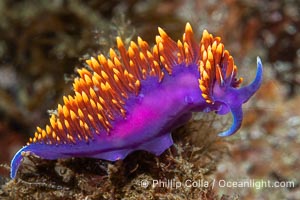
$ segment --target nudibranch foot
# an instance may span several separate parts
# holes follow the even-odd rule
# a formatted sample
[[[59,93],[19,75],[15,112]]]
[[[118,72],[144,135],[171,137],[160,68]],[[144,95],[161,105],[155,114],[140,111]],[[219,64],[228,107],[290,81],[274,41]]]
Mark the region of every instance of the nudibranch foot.
[[[225,49],[220,37],[215,37],[204,30],[200,42],[195,41],[191,25],[187,22],[182,39],[176,42],[171,39],[163,29],[159,28],[159,34],[156,38],[156,43],[151,49],[147,42],[138,37],[137,42],[131,41],[127,50],[120,37],[116,38],[117,46],[117,51],[110,49],[108,58],[101,54],[96,58],[92,58],[86,61],[90,69],[83,68],[78,70],[79,77],[75,78],[73,85],[74,93],[63,97],[63,104],[57,106],[57,111],[51,115],[48,125],[44,128],[37,127],[34,137],[29,139],[29,143],[16,153],[11,163],[11,178],[15,178],[24,153],[28,152],[45,159],[52,159],[76,157],[87,157],[98,158],[113,161],[124,158],[130,153],[137,150],[144,150],[159,155],[173,144],[171,133],[174,129],[187,122],[191,117],[193,112],[209,112],[214,111],[218,114],[222,115],[232,112],[233,122],[230,129],[218,135],[223,136],[229,136],[236,132],[241,125],[243,117],[242,106],[259,88],[262,80],[262,63],[258,57],[257,62],[257,72],[254,81],[247,86],[239,88],[243,78],[237,78],[238,68],[229,52]]]
[[[142,142],[138,144],[132,144],[129,146],[119,147],[119,149],[115,148],[115,150],[104,150],[98,153],[95,153],[85,154],[85,157],[89,157],[107,160],[111,161],[115,161],[120,159],[124,159],[127,155],[136,150],[142,150],[150,152],[156,155],[160,155],[162,153],[167,149],[173,144],[173,140],[171,136],[171,133],[167,133],[161,135],[154,138],[152,138],[144,142]],[[68,154],[66,155],[76,157],[77,155]]]
[[[171,134],[172,133],[166,133],[151,140],[140,145],[137,149],[142,150],[144,150],[152,153],[158,156],[159,155],[161,154],[172,145],[173,145],[173,140]]]
[[[173,140],[170,133],[166,133],[159,136],[150,139],[145,141],[138,144],[132,144],[128,146],[121,146],[117,148],[114,148],[114,150],[108,149],[100,150],[102,151],[92,150],[88,151],[87,144],[83,144],[79,147],[86,150],[82,150],[82,153],[73,153],[67,149],[73,148],[69,145],[65,146],[55,146],[52,150],[44,146],[40,151],[36,151],[32,146],[26,146],[21,149],[17,152],[12,160],[11,171],[11,177],[16,177],[16,174],[23,158],[26,153],[40,157],[44,158],[46,157],[50,160],[54,160],[59,158],[82,157],[86,157],[102,159],[111,161],[115,161],[120,159],[124,159],[127,155],[136,150],[142,150],[150,152],[156,155],[160,155],[162,153],[167,149],[173,144]]]
[[[90,157],[94,158],[107,160],[110,161],[114,161],[118,160],[123,159],[129,154],[131,153],[131,149],[119,149],[121,150],[117,150],[102,152],[97,154],[89,155],[91,156],[87,156],[85,157]],[[74,157],[76,157],[75,155]]]

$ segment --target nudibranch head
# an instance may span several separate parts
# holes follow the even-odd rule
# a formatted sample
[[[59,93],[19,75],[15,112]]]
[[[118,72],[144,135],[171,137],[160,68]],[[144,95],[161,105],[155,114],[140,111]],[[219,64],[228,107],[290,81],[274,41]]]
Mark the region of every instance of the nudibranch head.
[[[238,89],[244,78],[236,78],[237,72],[237,68],[232,57],[227,50],[224,50],[224,46],[219,37],[214,37],[205,30],[204,31],[200,45],[199,56],[199,68],[200,74],[199,85],[202,92],[202,96],[208,104],[212,104],[218,105],[214,110],[219,114],[225,114],[231,111],[233,118],[233,123],[230,129],[224,132],[219,134],[219,136],[229,136],[236,132],[241,125],[243,116],[242,109],[242,104],[246,102],[260,87],[262,80],[262,64],[260,58],[257,58],[257,70],[256,77],[250,85]]]
[[[219,114],[226,114],[231,111],[233,118],[233,122],[230,129],[219,134],[219,136],[229,136],[236,132],[240,127],[243,119],[242,106],[259,88],[262,81],[263,69],[261,61],[259,57],[257,57],[257,71],[256,76],[253,82],[247,86],[240,88],[239,87],[243,80],[243,78],[237,78],[237,67],[234,63],[233,57],[230,54],[224,47],[220,37],[214,37],[205,30],[203,32],[202,38],[199,45],[195,42],[192,29],[189,23],[187,23],[183,37],[183,43],[179,40],[176,45],[174,41],[170,39],[162,29],[159,29],[160,36],[158,36],[157,43],[161,57],[161,61],[167,72],[172,73],[172,67],[183,63],[187,66],[196,65],[199,73],[199,86],[203,100],[205,101],[206,110],[211,111],[215,111]],[[199,110],[196,107],[195,110]]]
[[[48,125],[43,129],[38,126],[34,137],[29,139],[29,143],[17,152],[11,163],[11,178],[15,177],[25,152],[29,152],[46,159],[52,159],[74,157],[88,157],[104,159],[113,161],[124,158],[134,150],[145,150],[159,155],[174,143],[170,133],[175,128],[187,122],[191,116],[191,112],[198,111],[215,111],[219,114],[225,114],[231,112],[233,116],[233,125],[219,136],[228,136],[236,132],[241,125],[243,117],[242,106],[258,89],[262,80],[262,65],[260,59],[257,60],[257,73],[254,81],[247,86],[239,88],[242,79],[237,77],[237,70],[232,57],[221,42],[220,37],[214,37],[205,30],[200,43],[195,42],[191,25],[187,23],[182,40],[174,41],[159,27],[159,34],[156,38],[156,43],[151,49],[147,42],[138,37],[137,43],[131,42],[127,50],[120,37],[116,38],[118,51],[110,49],[110,59],[102,55],[86,61],[91,69],[83,68],[78,70],[79,77],[74,80],[74,94],[63,97],[63,105],[58,105],[57,112],[52,114]]]

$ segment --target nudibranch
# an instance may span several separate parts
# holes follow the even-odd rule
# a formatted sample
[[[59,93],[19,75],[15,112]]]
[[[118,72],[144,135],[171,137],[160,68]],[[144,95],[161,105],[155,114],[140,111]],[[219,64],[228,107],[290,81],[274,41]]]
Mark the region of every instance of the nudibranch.
[[[43,129],[38,126],[33,138],[30,138],[29,143],[18,151],[11,162],[11,178],[15,178],[20,164],[25,153],[31,153],[42,158],[52,160],[60,158],[81,157],[88,157],[114,161],[125,158],[129,153],[138,150],[144,150],[159,155],[173,144],[171,131],[185,123],[191,118],[193,112],[207,112],[214,111],[221,115],[231,112],[233,120],[231,127],[218,135],[223,136],[230,136],[240,128],[243,117],[242,106],[261,86],[263,69],[261,60],[257,57],[257,69],[256,76],[250,84],[240,88],[242,78],[237,78],[237,68],[232,57],[225,48],[219,37],[214,37],[205,30],[199,43],[195,41],[191,25],[187,22],[182,40],[173,41],[162,28],[158,28],[159,34],[156,38],[156,43],[151,49],[147,42],[138,37],[136,43],[132,41],[127,49],[119,36],[116,40],[118,52],[110,48],[108,59],[103,54],[86,61],[89,67],[78,70],[79,77],[75,78],[73,85],[74,94],[63,97],[63,105],[58,105],[57,111],[51,115],[49,124]]]

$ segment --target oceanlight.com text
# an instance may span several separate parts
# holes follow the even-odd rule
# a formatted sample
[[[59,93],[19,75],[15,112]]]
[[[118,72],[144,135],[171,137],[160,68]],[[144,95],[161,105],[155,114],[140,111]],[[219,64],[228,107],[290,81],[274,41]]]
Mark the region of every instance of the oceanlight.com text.
[[[202,187],[206,188],[210,187],[215,188],[215,187],[224,188],[253,188],[257,189],[266,188],[294,188],[295,186],[295,182],[293,181],[280,181],[282,182],[276,181],[267,180],[253,179],[246,179],[235,181],[221,180],[217,180],[213,179],[212,181],[202,180],[194,180],[188,179],[184,181],[178,181],[174,179],[162,180],[157,179],[159,180],[142,180],[140,183],[141,186],[145,188],[150,187],[170,188],[174,188],[187,187],[187,188],[192,187]]]
[[[295,182],[291,181],[273,181],[269,180],[251,179],[246,179],[237,181],[217,180],[219,181],[213,180],[212,183],[212,187],[216,187],[215,186],[223,188],[225,187],[230,188],[253,188],[257,189],[266,188],[294,188],[295,186]]]

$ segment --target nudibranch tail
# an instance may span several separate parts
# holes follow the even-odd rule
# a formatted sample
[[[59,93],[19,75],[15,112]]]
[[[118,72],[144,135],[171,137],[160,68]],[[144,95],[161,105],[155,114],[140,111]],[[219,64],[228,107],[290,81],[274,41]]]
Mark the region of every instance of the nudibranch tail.
[[[260,87],[262,76],[262,64],[258,57],[258,68],[255,80],[248,87],[238,88],[243,79],[237,78],[237,69],[232,57],[224,47],[220,37],[214,37],[205,30],[200,43],[195,41],[191,25],[187,22],[182,39],[176,42],[168,36],[164,29],[158,28],[159,35],[155,39],[156,43],[151,49],[147,42],[138,37],[136,43],[131,41],[127,49],[120,37],[116,37],[117,50],[110,49],[108,58],[101,54],[96,58],[92,58],[86,61],[89,67],[78,70],[79,77],[75,78],[73,85],[74,93],[63,97],[63,105],[59,104],[56,112],[52,113],[48,125],[43,128],[37,127],[34,137],[29,139],[29,143],[16,153],[11,163],[11,178],[15,178],[16,174],[25,152],[34,154],[42,158],[49,159],[76,157],[87,157],[103,159],[113,161],[124,158],[130,153],[136,150],[144,150],[159,155],[173,144],[171,133],[174,129],[187,122],[192,117],[192,112],[206,111],[215,111],[219,114],[225,114],[231,111],[233,118],[233,123],[230,129],[220,134],[220,136],[228,136],[237,131],[243,120],[242,106],[256,91]]]
[[[14,155],[14,156],[11,162],[12,163],[11,165],[10,176],[12,179],[16,177],[17,171],[20,165],[23,158],[23,157],[22,153],[24,152],[24,148],[26,148],[26,146],[22,148]]]

